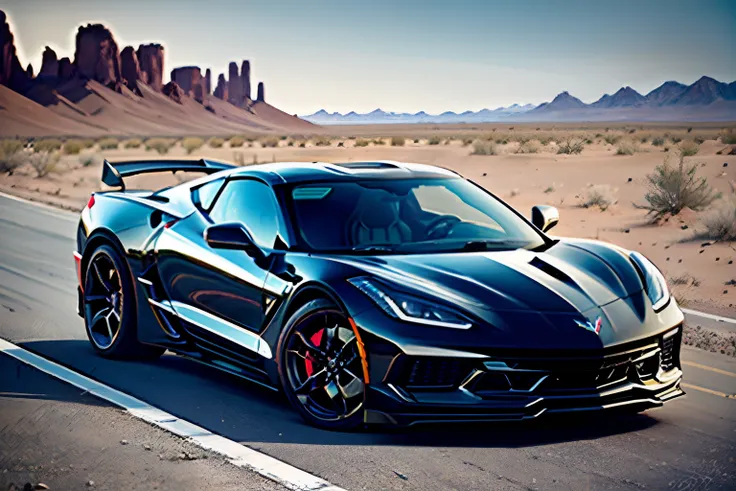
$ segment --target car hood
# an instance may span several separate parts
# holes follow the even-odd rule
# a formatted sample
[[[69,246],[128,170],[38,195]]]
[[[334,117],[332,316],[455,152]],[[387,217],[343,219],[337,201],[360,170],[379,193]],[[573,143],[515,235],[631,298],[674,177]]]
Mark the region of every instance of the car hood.
[[[413,255],[392,255],[343,258],[373,276],[389,281],[393,285],[420,291],[451,303],[464,305],[472,310],[481,309],[499,312],[510,311],[528,311],[558,313],[583,313],[642,291],[643,286],[636,270],[624,250],[592,241],[560,241],[542,253],[522,249],[507,251]]]

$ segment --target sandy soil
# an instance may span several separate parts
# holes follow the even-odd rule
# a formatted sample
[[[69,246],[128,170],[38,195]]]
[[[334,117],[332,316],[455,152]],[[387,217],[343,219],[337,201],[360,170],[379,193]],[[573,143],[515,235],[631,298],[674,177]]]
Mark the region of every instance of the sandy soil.
[[[299,147],[301,141],[281,140],[278,148],[262,148],[258,142],[251,143],[252,147],[212,149],[206,146],[188,156],[178,143],[165,158],[200,157],[246,163],[280,161],[326,161],[337,162],[385,159],[432,164],[453,169],[496,194],[524,213],[536,204],[550,204],[560,208],[561,222],[553,231],[556,235],[599,239],[640,251],[649,257],[671,278],[690,275],[694,278],[686,285],[671,285],[677,297],[690,308],[733,316],[736,312],[736,243],[709,243],[698,236],[703,230],[700,220],[707,211],[685,213],[659,225],[650,224],[644,211],[634,207],[634,203],[643,203],[645,191],[644,177],[674,151],[666,152],[649,144],[639,144],[639,152],[629,156],[615,155],[616,146],[602,142],[587,145],[581,155],[557,155],[554,143],[540,147],[540,154],[516,154],[519,143],[511,142],[497,147],[501,155],[489,156],[470,155],[472,148],[455,139],[446,144],[429,145],[425,138],[416,143],[408,137],[405,146],[391,146],[387,137],[384,145],[355,146],[356,139],[334,139],[329,146],[318,146],[308,142],[304,148]],[[10,175],[0,175],[0,190],[73,210],[82,209],[92,191],[100,189],[101,155],[87,149],[82,155],[62,157],[58,172],[41,179],[35,178],[32,168],[20,168]],[[726,196],[731,192],[732,182],[736,182],[736,156],[716,155],[725,146],[716,140],[707,140],[701,146],[698,154],[685,160],[699,163],[699,175],[706,177],[711,185]],[[581,199],[591,185],[608,185],[618,203],[605,210],[580,207]],[[179,182],[176,176],[147,175],[131,180],[131,185],[150,189]],[[153,152],[120,149],[103,154],[110,160],[162,158]],[[97,160],[86,168],[80,162],[90,157]],[[460,128],[452,131],[470,131]]]

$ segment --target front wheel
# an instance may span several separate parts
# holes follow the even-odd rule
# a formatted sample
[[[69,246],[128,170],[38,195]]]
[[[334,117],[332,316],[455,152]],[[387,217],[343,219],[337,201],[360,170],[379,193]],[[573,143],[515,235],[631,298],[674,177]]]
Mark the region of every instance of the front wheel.
[[[287,398],[307,422],[318,427],[333,430],[352,430],[363,424],[363,410],[365,390],[363,367],[358,345],[359,341],[352,329],[346,315],[332,303],[325,300],[314,300],[303,306],[292,315],[284,329],[284,340],[281,344],[279,362],[279,373]]]
[[[114,248],[108,245],[101,245],[93,251],[87,265],[84,284],[83,305],[85,325],[88,337],[95,350],[103,356],[113,358],[156,358],[166,351],[162,348],[140,344],[137,339],[135,294],[130,273],[124,260]]]

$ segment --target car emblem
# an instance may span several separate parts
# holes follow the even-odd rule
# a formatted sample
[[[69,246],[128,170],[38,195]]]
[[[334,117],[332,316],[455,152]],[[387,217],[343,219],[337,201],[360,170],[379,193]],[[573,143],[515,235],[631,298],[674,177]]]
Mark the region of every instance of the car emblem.
[[[578,326],[595,333],[599,335],[602,325],[602,317],[597,317],[594,324],[590,321],[586,321],[585,323],[575,320],[575,321]]]

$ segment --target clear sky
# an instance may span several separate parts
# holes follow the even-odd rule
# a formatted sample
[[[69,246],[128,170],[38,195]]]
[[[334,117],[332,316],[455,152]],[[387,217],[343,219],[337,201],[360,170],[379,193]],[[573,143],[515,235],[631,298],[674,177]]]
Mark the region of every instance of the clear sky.
[[[159,42],[165,46],[165,82],[172,67],[192,65],[213,69],[213,79],[226,70],[229,61],[251,60],[253,83],[265,81],[267,101],[290,113],[307,114],[317,110],[366,112],[379,107],[388,111],[434,113],[548,101],[564,89],[588,103],[627,84],[644,94],[668,79],[690,84],[704,74],[729,82],[736,80],[736,0],[505,0],[361,0],[195,0],[4,0],[0,6],[8,14],[24,66],[30,61],[38,72],[44,46],[49,45],[61,56],[73,56],[75,31],[80,24],[99,21],[111,28],[119,45]]]

